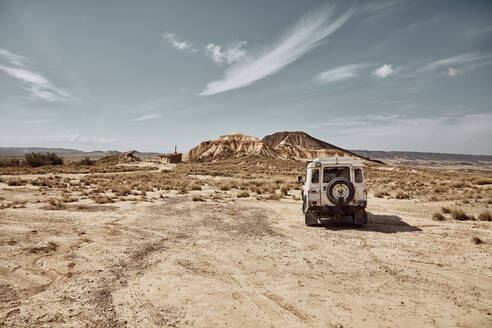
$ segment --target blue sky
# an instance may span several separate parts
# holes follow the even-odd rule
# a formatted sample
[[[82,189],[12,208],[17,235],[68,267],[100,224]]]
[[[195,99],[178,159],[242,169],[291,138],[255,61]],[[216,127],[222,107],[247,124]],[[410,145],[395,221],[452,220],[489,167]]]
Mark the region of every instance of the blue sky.
[[[38,146],[75,148],[84,150],[111,149],[167,152],[177,145],[183,152],[204,140],[234,132],[241,132],[259,137],[275,132],[301,130],[328,142],[351,149],[396,150],[492,154],[492,1],[293,1],[31,1],[0,1],[0,146]]]

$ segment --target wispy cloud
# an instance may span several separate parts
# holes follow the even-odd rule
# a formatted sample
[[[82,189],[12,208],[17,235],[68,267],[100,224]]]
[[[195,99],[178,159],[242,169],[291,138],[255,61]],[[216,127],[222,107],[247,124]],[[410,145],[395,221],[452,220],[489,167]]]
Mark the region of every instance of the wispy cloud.
[[[404,2],[401,0],[383,0],[381,1],[366,1],[364,5],[360,7],[359,11],[363,13],[375,13],[399,6]]]
[[[46,119],[30,119],[32,120],[27,120],[22,123],[29,124],[37,124],[35,125],[40,124],[50,122],[50,120]]]
[[[0,56],[6,59],[9,63],[13,65],[22,67],[26,65],[24,64],[30,61],[25,57],[17,54],[15,54],[5,49],[0,49]]]
[[[339,67],[329,70],[325,71],[321,73],[317,76],[318,80],[329,83],[330,82],[345,80],[354,77],[358,76],[360,70],[368,65],[362,64],[353,64]]]
[[[167,41],[174,47],[182,51],[187,51],[194,52],[198,51],[193,47],[193,45],[190,41],[186,40],[182,41],[178,41],[175,34],[167,32],[162,35],[163,39]]]
[[[62,141],[70,143],[75,143],[96,144],[112,144],[119,140],[116,138],[110,138],[98,137],[96,138],[78,134],[79,133],[65,135],[55,138],[55,141]]]
[[[447,67],[459,65],[466,64],[479,61],[485,59],[490,58],[490,55],[481,55],[477,52],[469,53],[432,62],[425,65],[419,69],[419,72],[431,71],[443,67]]]
[[[162,116],[162,114],[160,113],[147,113],[149,114],[145,114],[136,118],[128,120],[131,122],[137,122],[149,120],[158,118]]]
[[[224,47],[220,45],[213,43],[209,43],[206,47],[205,51],[215,62],[220,64],[224,63],[231,64],[235,62],[239,61],[247,54],[247,50],[243,48],[248,43],[245,41],[234,41],[231,45]]]
[[[385,64],[379,68],[376,69],[370,74],[379,78],[385,78],[395,73],[395,71],[392,67],[392,64]]]
[[[439,23],[440,19],[439,17],[434,17],[421,21],[416,22],[411,24],[404,27],[399,30],[401,32],[407,32],[412,30],[421,28],[428,25],[431,25]]]
[[[56,87],[47,79],[38,73],[29,70],[25,68],[10,67],[2,65],[0,65],[0,70],[3,71],[10,76],[20,80],[24,85],[24,89],[28,90],[34,98],[49,101],[51,102],[75,100],[68,91],[58,87]]]
[[[247,56],[245,60],[232,65],[226,70],[224,78],[216,81],[210,82],[204,90],[198,94],[207,96],[247,86],[270,75],[274,74],[295,61],[305,54],[321,44],[322,40],[342,26],[348,20],[352,14],[352,10],[348,11],[338,18],[330,23],[333,11],[330,7],[329,9],[320,11],[320,13],[310,15],[305,17],[286,33],[280,41],[266,50],[255,56]]]

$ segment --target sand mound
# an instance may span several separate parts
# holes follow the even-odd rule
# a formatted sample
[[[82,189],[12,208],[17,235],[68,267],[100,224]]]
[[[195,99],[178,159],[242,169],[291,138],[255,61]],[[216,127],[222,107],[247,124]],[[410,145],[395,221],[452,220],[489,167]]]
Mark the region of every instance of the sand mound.
[[[235,134],[225,135],[213,140],[204,141],[184,154],[183,160],[188,161],[211,161],[219,159],[234,158],[255,155],[265,157],[277,158],[280,155],[268,144],[264,143],[257,138],[239,133],[233,133]]]

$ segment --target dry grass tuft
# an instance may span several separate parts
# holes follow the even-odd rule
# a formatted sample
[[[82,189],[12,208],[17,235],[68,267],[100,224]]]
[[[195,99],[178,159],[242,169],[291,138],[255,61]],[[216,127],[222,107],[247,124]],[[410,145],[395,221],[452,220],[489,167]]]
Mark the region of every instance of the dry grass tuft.
[[[492,214],[487,210],[482,212],[481,212],[478,217],[478,220],[483,221],[492,221]]]
[[[250,196],[249,192],[245,191],[243,191],[239,192],[236,196],[238,198],[245,198]]]
[[[462,209],[458,208],[453,208],[450,214],[452,219],[463,221],[466,220],[472,220],[474,219],[473,216],[470,216],[465,213]]]
[[[432,215],[432,219],[437,221],[441,221],[445,220],[445,218],[440,212],[436,212]]]
[[[475,237],[472,238],[472,241],[473,243],[479,245],[477,244],[482,244],[484,243],[480,238],[475,236]]]
[[[441,212],[445,214],[447,214],[451,213],[452,210],[450,208],[443,206],[441,208]]]
[[[48,207],[49,210],[60,210],[65,208],[66,207],[63,201],[64,200],[54,198],[50,198],[48,201],[49,206]]]
[[[93,199],[95,203],[99,204],[114,203],[114,200],[110,197],[106,195],[97,195],[92,198]]]

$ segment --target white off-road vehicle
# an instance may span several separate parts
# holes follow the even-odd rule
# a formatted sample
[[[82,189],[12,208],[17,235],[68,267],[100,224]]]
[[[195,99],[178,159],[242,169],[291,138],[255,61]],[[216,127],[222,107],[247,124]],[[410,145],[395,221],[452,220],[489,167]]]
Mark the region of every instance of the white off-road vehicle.
[[[329,157],[327,158],[318,158],[311,162],[307,166],[306,177],[301,194],[303,203],[302,208],[305,218],[305,223],[307,226],[322,223],[323,219],[340,219],[349,216],[354,224],[367,224],[367,214],[365,210],[367,203],[367,192],[364,185],[363,168],[362,162],[351,157]],[[299,181],[302,182],[302,177],[299,175]]]

